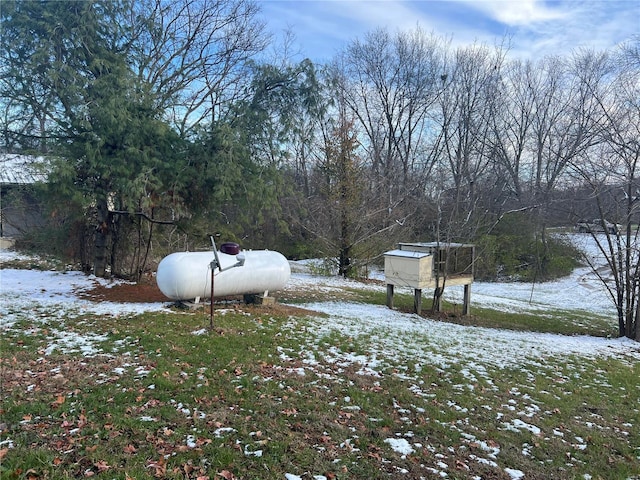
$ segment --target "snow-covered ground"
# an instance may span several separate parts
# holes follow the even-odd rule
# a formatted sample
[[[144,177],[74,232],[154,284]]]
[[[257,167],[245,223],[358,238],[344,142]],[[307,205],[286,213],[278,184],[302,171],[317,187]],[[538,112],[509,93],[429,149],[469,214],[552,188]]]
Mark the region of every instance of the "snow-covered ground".
[[[473,327],[435,321],[375,305],[333,300],[335,292],[349,287],[385,290],[383,283],[362,283],[335,277],[323,277],[304,272],[300,264],[293,264],[293,273],[287,288],[313,290],[317,300],[304,306],[310,310],[326,313],[326,317],[306,320],[302,329],[294,318],[289,333],[300,337],[301,351],[280,348],[280,362],[300,376],[312,372],[323,378],[329,377],[340,382],[339,369],[355,366],[358,374],[378,378],[393,370],[394,374],[408,381],[415,395],[429,397],[419,378],[424,366],[434,368],[447,375],[448,367],[455,365],[469,382],[468,389],[481,377],[491,386],[496,369],[516,367],[528,371],[545,371],[551,358],[582,357],[618,357],[634,362],[640,361],[640,344],[627,339],[613,339],[585,336],[569,336]],[[64,328],[65,319],[86,314],[107,315],[123,317],[146,311],[168,311],[166,303],[133,304],[108,302],[90,302],[79,297],[79,293],[100,284],[109,287],[112,283],[76,272],[59,272],[0,268],[0,331],[12,329],[23,318],[32,324],[52,318],[58,318],[59,329],[47,328],[49,343],[43,354],[48,355],[55,351],[91,356],[99,354],[103,336],[89,333],[75,333]],[[601,284],[589,268],[580,268],[567,277],[554,282],[541,284],[474,283],[472,287],[472,305],[481,305],[512,312],[554,309],[577,310],[611,316],[611,321],[615,323],[615,311]],[[384,441],[398,454],[407,455],[417,448],[427,448],[412,436],[410,424],[408,432],[392,434]],[[359,354],[321,342],[323,338],[335,331],[359,341]],[[467,431],[462,437],[488,451],[486,457],[477,459],[495,466],[499,451]],[[594,259],[598,256],[588,235],[572,236]],[[536,425],[517,419],[503,428],[538,429]],[[435,474],[446,477],[447,465],[444,461],[426,469]],[[3,250],[0,254],[0,263],[22,257],[14,252]],[[524,478],[524,472],[509,468],[503,470],[514,480]],[[463,292],[452,288],[447,291],[448,300],[457,301]],[[529,399],[515,388],[509,393],[519,401]],[[286,478],[296,480],[302,477],[288,473]],[[446,459],[446,452],[440,452],[438,458]],[[535,403],[525,408],[539,408]],[[318,480],[326,478],[316,474]]]
[[[506,311],[537,310],[542,311],[551,307],[555,309],[579,310],[615,316],[616,312],[612,300],[603,284],[597,277],[592,268],[587,266],[574,270],[571,275],[555,281],[542,283],[501,283],[475,282],[472,286],[472,302],[479,305]],[[595,265],[604,265],[604,260],[592,237],[585,234],[573,234],[568,236],[571,242],[584,251]],[[462,289],[450,289],[448,300],[462,302]]]
[[[35,309],[46,309],[53,312],[57,312],[60,316],[85,314],[110,315],[126,315],[165,309],[169,311],[163,303],[131,303],[93,302],[79,298],[78,294],[99,285],[108,287],[117,284],[92,276],[87,276],[80,272],[72,271],[65,272],[0,268],[0,326],[6,328],[14,323],[23,312]],[[28,258],[14,252],[6,250],[0,250],[0,263],[14,259],[23,259]]]
[[[0,268],[0,332],[10,328],[21,319],[40,319],[44,322],[48,319],[60,320],[88,314],[120,316],[141,313],[146,311],[167,309],[160,303],[131,303],[93,302],[79,298],[80,293],[99,284],[109,287],[115,284],[92,276],[87,276],[80,272],[70,271],[65,272]],[[58,351],[68,353],[80,353],[86,356],[92,356],[102,352],[97,344],[106,340],[105,336],[88,333],[80,333],[66,329],[63,320],[59,328],[49,327],[49,343],[44,351],[46,355]],[[8,250],[0,250],[0,266],[8,260],[27,260],[30,258]]]
[[[471,287],[472,297],[471,304],[508,312],[535,311],[542,312],[550,308],[557,310],[577,310],[615,316],[615,307],[605,287],[590,267],[586,266],[574,270],[571,275],[552,282],[536,283],[514,282],[510,283],[474,282]],[[317,275],[294,275],[289,285],[298,286],[317,287],[320,282],[326,291],[346,287],[369,288],[380,289],[375,286],[363,286],[362,284],[337,277],[329,278],[324,277],[319,281]],[[585,234],[570,234],[566,237],[587,255],[595,265],[604,265],[604,260],[592,237]],[[463,296],[463,286],[450,286],[445,289],[444,298],[451,302],[461,304]],[[302,273],[311,271],[308,265],[311,261],[293,262],[292,271]],[[373,279],[384,280],[384,271],[371,271],[369,277]],[[396,292],[414,294],[410,288],[403,289],[396,287]],[[428,296],[429,292],[422,292]]]
[[[317,323],[316,335],[320,336],[333,329],[352,335],[379,336],[377,355],[419,356],[428,343],[429,361],[448,363],[466,358],[480,360],[496,365],[553,355],[569,354],[586,355],[619,355],[625,352],[640,357],[640,349],[637,343],[623,339],[608,339],[584,336],[576,337],[511,331],[464,326],[432,321],[379,306],[348,302],[326,301],[321,298],[305,307],[328,314],[329,318]],[[134,303],[91,302],[78,297],[78,293],[99,284],[109,286],[113,283],[77,272],[63,272],[11,269],[2,268],[0,272],[0,328],[6,329],[29,312],[42,312],[59,317],[89,314],[124,316],[142,312],[167,310],[167,303]],[[615,311],[613,305],[601,283],[587,266],[576,270],[569,276],[553,282],[537,284],[476,282],[472,286],[472,305],[486,306],[511,312],[553,309],[581,310],[611,316],[611,321],[615,323]],[[336,277],[319,276],[308,273],[293,273],[287,288],[313,288],[320,295],[348,287],[367,288],[384,290],[384,285],[361,283]],[[599,256],[589,235],[574,235],[570,237],[594,259]],[[453,287],[446,290],[447,300],[461,301],[462,289]],[[6,250],[0,250],[0,262],[22,258],[20,254]],[[294,265],[293,272],[300,271],[299,265]]]
[[[571,336],[465,326],[425,319],[418,316],[391,310],[385,307],[351,302],[319,301],[304,306],[309,309],[325,313],[330,316],[317,324],[316,334],[320,337],[334,330],[350,337],[370,337],[371,353],[369,358],[361,359],[361,364],[376,364],[379,357],[401,361],[411,359],[417,363],[448,365],[456,363],[480,368],[484,365],[498,367],[537,363],[546,357],[568,355],[597,356],[630,356],[640,360],[640,344],[627,339],[611,339],[587,336]],[[576,269],[570,276],[549,283],[502,283],[474,282],[472,286],[472,307],[476,305],[509,312],[536,312],[542,315],[546,309],[574,311],[610,316],[612,324],[616,324],[616,311],[606,289],[589,266]],[[384,291],[386,287],[382,285],[361,283],[336,277],[318,277],[310,274],[294,273],[290,282],[292,287],[329,293],[346,288],[368,288]],[[586,253],[593,263],[601,266],[604,261],[591,236],[574,234],[568,238]],[[463,287],[450,287],[445,290],[445,299],[462,304]],[[304,271],[303,266],[297,265],[294,271]],[[403,293],[413,293],[410,288]]]

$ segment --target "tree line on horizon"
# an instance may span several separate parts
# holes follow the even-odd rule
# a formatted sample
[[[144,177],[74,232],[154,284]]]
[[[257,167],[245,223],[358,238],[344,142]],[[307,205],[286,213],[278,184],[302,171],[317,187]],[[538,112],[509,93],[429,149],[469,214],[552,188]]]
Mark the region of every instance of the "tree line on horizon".
[[[636,311],[638,256],[633,242],[636,233],[640,147],[640,36],[611,51],[577,50],[570,54],[527,60],[510,58],[508,44],[452,46],[448,39],[416,29],[394,33],[378,28],[353,41],[322,66],[293,53],[290,37],[277,43],[268,35],[257,3],[249,0],[95,0],[46,2],[6,1],[0,10],[2,25],[0,92],[2,152],[42,155],[51,160],[49,180],[40,193],[47,210],[47,225],[29,239],[80,262],[99,277],[110,274],[137,279],[171,250],[207,248],[209,235],[217,233],[248,248],[275,248],[291,258],[324,257],[340,275],[354,276],[399,241],[475,242],[478,246],[478,276],[541,280],[568,272],[575,264],[575,252],[548,233],[548,226],[570,225],[582,217],[596,217],[622,224],[624,229],[615,241],[602,243],[620,283],[617,303],[621,317]],[[624,320],[622,327],[635,329],[635,320]]]

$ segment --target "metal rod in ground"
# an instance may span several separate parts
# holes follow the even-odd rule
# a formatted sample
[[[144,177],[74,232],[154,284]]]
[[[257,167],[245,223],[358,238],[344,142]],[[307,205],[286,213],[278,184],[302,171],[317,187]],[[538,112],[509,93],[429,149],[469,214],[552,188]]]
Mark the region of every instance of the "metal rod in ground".
[[[214,275],[215,269],[212,261],[211,276],[211,288],[210,309],[210,329],[214,329]]]

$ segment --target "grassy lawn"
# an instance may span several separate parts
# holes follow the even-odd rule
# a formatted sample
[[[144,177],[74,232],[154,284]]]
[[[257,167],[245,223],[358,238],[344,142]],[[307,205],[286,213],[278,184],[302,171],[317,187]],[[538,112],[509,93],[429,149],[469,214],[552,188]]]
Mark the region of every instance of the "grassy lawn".
[[[563,355],[522,352],[509,361],[492,361],[490,345],[475,359],[492,327],[511,330],[515,336],[535,332],[605,336],[616,334],[611,320],[582,312],[559,311],[507,313],[474,307],[472,317],[460,317],[452,304],[434,322],[411,316],[415,330],[405,331],[383,323],[358,330],[359,317],[349,320],[355,328],[346,329],[327,315],[303,310],[308,303],[329,300],[370,306],[385,304],[384,293],[368,288],[342,288],[330,291],[319,287],[284,291],[277,306],[217,305],[214,329],[210,331],[208,311],[176,310],[135,315],[90,313],[87,309],[63,310],[40,303],[24,311],[5,304],[5,313],[16,320],[1,332],[0,478],[13,479],[107,478],[112,479],[379,479],[640,479],[640,361],[630,355]],[[395,296],[396,312],[411,311],[412,295]],[[475,345],[458,336],[461,328],[479,327]],[[452,336],[434,341],[434,325]],[[428,317],[428,300],[422,306]]]
[[[639,363],[625,359],[548,358],[539,363],[511,368],[456,365],[414,365],[391,356],[366,372],[360,360],[370,350],[372,338],[349,338],[335,331],[319,339],[310,333],[323,318],[292,315],[285,309],[243,306],[216,311],[216,330],[207,331],[208,316],[200,312],[150,313],[126,318],[83,316],[56,317],[52,312],[40,311],[40,318],[26,318],[5,332],[2,339],[2,478],[194,478],[358,478],[503,478],[550,479],[596,478],[617,479],[640,476]],[[51,346],[53,333],[62,331],[91,336],[92,353],[65,353]]]
[[[431,313],[432,299],[423,294],[422,316],[426,318],[437,318],[441,320],[462,325],[509,329],[511,330],[554,333],[566,335],[590,335],[606,337],[617,337],[617,325],[611,318],[591,312],[573,310],[549,309],[542,312],[536,311],[512,313],[486,308],[473,304],[471,308],[471,315],[461,316],[462,306],[442,301],[442,313]],[[334,300],[361,302],[377,305],[386,305],[386,293],[381,290],[347,288],[337,292],[331,292],[330,297]],[[304,305],[305,302],[328,298],[327,292],[307,290],[303,291],[288,291],[283,298],[284,302]],[[408,313],[413,312],[413,295],[397,292],[394,296],[394,308]]]

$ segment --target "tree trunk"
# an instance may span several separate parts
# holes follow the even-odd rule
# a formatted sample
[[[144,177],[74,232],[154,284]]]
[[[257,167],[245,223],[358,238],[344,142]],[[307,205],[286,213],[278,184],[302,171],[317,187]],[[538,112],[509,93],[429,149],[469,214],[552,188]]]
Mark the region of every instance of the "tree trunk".
[[[141,278],[144,273],[148,259],[151,247],[153,235],[153,230],[154,224],[150,223],[149,227],[148,240],[147,238],[145,253],[139,266],[136,272],[136,282],[140,282]],[[153,209],[152,211],[152,217],[153,215]]]
[[[340,247],[339,260],[339,275],[344,277],[348,277],[350,275],[352,267],[350,257],[350,246],[344,244]]]
[[[109,246],[111,234],[111,229],[110,225],[111,221],[108,209],[106,197],[98,199],[97,214],[97,224],[95,233],[94,250],[94,275],[98,277],[105,277],[106,275]]]
[[[434,290],[432,308],[432,313],[439,312],[441,311],[442,306],[441,302],[442,296],[444,292],[444,288],[442,287],[436,287]]]
[[[339,275],[345,277],[350,275],[352,268],[350,256],[351,256],[351,244],[350,240],[351,227],[349,207],[351,198],[350,199],[348,182],[354,179],[349,178],[347,165],[348,159],[342,156],[340,160],[341,161],[340,200],[340,240]]]
[[[635,308],[634,317],[633,319],[631,335],[629,335],[629,338],[633,339],[640,342],[640,328],[637,327],[640,323],[640,304],[636,301]]]

